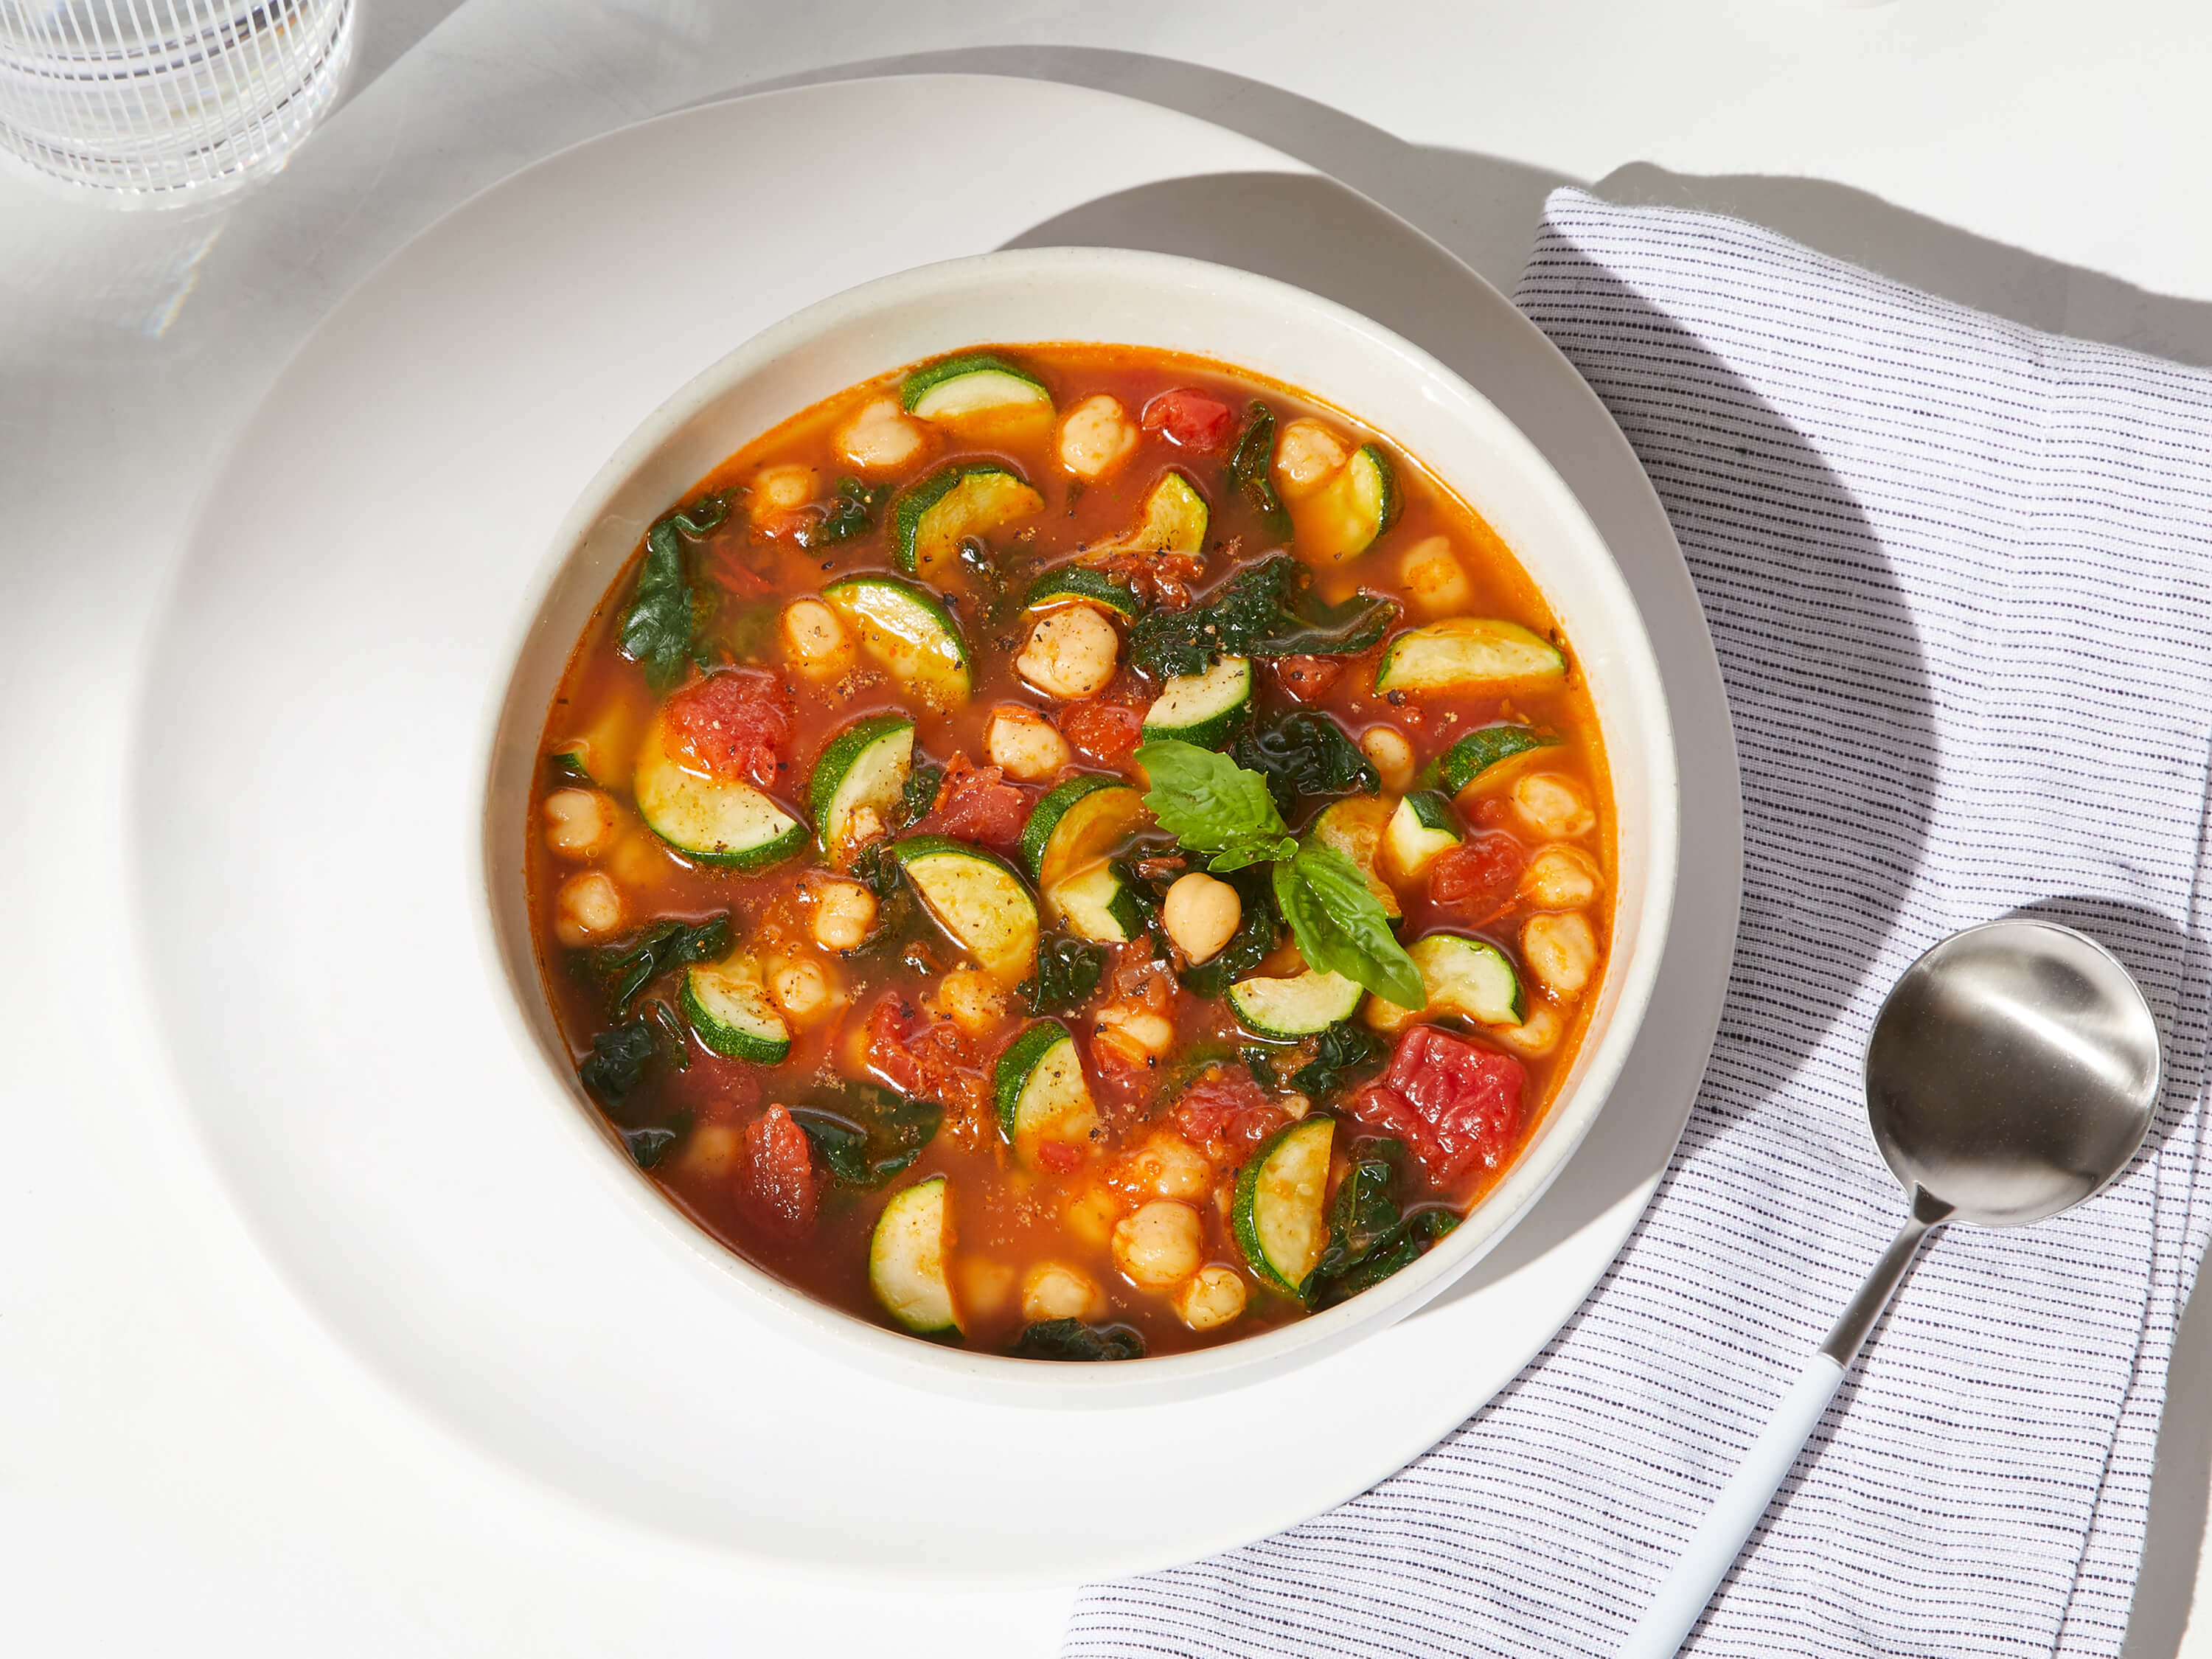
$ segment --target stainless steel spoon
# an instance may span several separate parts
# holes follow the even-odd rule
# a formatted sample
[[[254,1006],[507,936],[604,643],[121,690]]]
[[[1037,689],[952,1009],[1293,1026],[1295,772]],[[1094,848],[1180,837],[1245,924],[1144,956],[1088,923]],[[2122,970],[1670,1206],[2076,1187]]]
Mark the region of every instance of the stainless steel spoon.
[[[1911,1214],[1729,1481],[1621,1651],[1624,1659],[1667,1659],[1676,1653],[1771,1500],[1928,1234],[1950,1220],[1996,1229],[2038,1222],[2090,1198],[2124,1170],[2147,1134],[2160,1085],[2160,1046],[2149,1006],[2124,967],[2082,933],[2046,921],[2010,918],[1966,929],[1937,944],[1905,970],[1877,1015],[1864,1068],[1871,1129],[1883,1158],[1909,1194]]]

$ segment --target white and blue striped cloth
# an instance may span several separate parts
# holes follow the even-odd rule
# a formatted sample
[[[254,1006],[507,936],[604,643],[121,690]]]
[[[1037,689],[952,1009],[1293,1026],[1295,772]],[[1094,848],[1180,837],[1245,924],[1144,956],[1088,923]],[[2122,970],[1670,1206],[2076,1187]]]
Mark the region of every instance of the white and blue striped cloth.
[[[2129,963],[2160,1012],[2171,1080],[2157,1128],[2124,1182],[2077,1212],[2023,1232],[1948,1231],[1922,1259],[1689,1650],[1699,1655],[2107,1655],[2121,1650],[2144,1533],[2152,1461],[2175,1328],[2212,1220],[2212,1182],[2199,1183],[2208,1040],[2203,848],[2212,677],[2212,374],[2018,327],[1903,288],[1741,222],[1555,194],[1516,299],[1604,398],[1657,487],[1693,572],[1725,675],[1742,766],[1747,859],[1741,932],[1717,1045],[1680,1151],[1632,1242],[1580,1310],[1528,1370],[1439,1447],[1358,1499],[1294,1530],[1216,1559],[1085,1592],[1066,1638],[1068,1659],[1164,1656],[1606,1655],[1618,1644],[1718,1486],[1900,1218],[1901,1196],[1866,1135],[1859,1070],[1869,1021],[1891,980],[1924,947],[1956,927],[2029,905],[2092,932]]]

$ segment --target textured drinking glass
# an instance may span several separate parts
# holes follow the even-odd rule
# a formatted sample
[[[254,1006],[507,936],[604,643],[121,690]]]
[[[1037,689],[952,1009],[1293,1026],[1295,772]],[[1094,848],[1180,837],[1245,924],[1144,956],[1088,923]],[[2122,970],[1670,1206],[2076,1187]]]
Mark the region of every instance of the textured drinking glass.
[[[355,40],[354,0],[0,0],[0,144],[46,173],[151,201],[199,196],[278,167],[330,106],[341,84]]]

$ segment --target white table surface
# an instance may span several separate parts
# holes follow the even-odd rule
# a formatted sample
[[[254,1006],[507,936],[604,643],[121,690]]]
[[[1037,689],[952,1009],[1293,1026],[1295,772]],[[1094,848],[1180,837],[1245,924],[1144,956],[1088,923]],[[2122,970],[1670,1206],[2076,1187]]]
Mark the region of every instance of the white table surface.
[[[524,163],[629,121],[733,90],[899,66],[1023,72],[1124,91],[1218,121],[1300,156],[1407,216],[1503,286],[1518,274],[1543,192],[1561,181],[1729,210],[1939,292],[2030,323],[2212,363],[2212,217],[2200,210],[2212,138],[2212,14],[2184,1],[2063,6],[2050,0],[1907,0],[1866,9],[1786,0],[1636,0],[1231,4],[653,0],[366,0],[355,94],[278,180],[207,213],[124,216],[0,176],[0,915],[9,923],[0,978],[0,1650],[26,1654],[690,1654],[877,1651],[888,1620],[914,1655],[1046,1655],[1056,1645],[1067,1593],[922,1599],[769,1579],[726,1559],[640,1537],[496,1468],[398,1402],[319,1328],[227,1213],[152,1048],[131,1024],[119,830],[135,665],[201,478],[298,340],[362,275],[433,217]],[[2212,1654],[2212,1615],[2188,1630],[2212,1468],[2212,1313],[2184,1322],[2130,1659]],[[886,190],[928,176],[909,156],[884,157]]]

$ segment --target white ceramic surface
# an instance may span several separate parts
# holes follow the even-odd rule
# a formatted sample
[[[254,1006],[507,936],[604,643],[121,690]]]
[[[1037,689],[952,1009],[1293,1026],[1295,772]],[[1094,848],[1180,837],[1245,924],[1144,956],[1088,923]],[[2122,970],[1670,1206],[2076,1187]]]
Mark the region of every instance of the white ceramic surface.
[[[210,495],[147,662],[133,760],[136,905],[160,1021],[206,1150],[269,1257],[330,1330],[432,1417],[514,1468],[604,1511],[783,1567],[995,1583],[1054,1581],[1184,1559],[1284,1526],[1369,1486],[1448,1430],[1510,1376],[1579,1302],[1639,1213],[1682,1121],[1717,1016],[1737,894],[1734,772],[1717,679],[1686,574],[1648,485],[1596,402],[1525,319],[1419,236],[1272,152],[1194,121],[1099,94],[1006,81],[924,77],[777,94],[673,116],[568,151],[478,198],[398,254],[333,313],[275,386]],[[723,1272],[624,1196],[546,1099],[535,1055],[481,1038],[503,1018],[466,921],[480,884],[477,732],[508,667],[508,640],[577,486],[700,362],[826,292],[912,264],[980,251],[1086,215],[1113,240],[1192,244],[1340,294],[1420,336],[1512,410],[1597,518],[1642,603],[1683,736],[1686,896],[1632,1075],[1636,1082],[1506,1243],[1419,1316],[1236,1396],[1240,1438],[1301,1431],[1302,1458],[1248,1460],[1237,1482],[1217,1478],[1223,1423],[1206,1403],[1132,1407],[1050,1420],[975,1402],[885,1388],[732,1308]],[[873,234],[849,237],[842,205],[874,174],[886,137],[929,122],[948,96],[1006,131],[1110,121],[1112,151],[997,156],[994,191],[949,216],[938,200],[878,196]],[[1071,1467],[1113,1460],[1078,1526],[1038,1524],[1036,1434]],[[1313,191],[1304,210],[1346,232],[1303,241],[1233,209],[1253,184]],[[930,1526],[867,1498],[918,1456],[939,1473]],[[1203,213],[1156,212],[1146,191],[1165,181],[1206,187]],[[762,258],[756,228],[774,216],[810,261]]]
[[[1664,689],[1632,594],[1588,515],[1534,447],[1487,400],[1428,353],[1346,308],[1267,277],[1192,259],[1109,247],[1008,250],[898,273],[823,301],[774,325],[702,372],[641,424],[592,481],[565,520],[490,740],[485,820],[488,971],[503,977],[543,1059],[550,1108],[582,1127],[621,1194],[721,1267],[747,1311],[770,1309],[795,1333],[823,1338],[890,1378],[1028,1406],[1120,1404],[1194,1396],[1317,1358],[1421,1305],[1484,1255],[1541,1194],[1596,1120],[1632,1046],[1657,973],[1674,890],[1679,792]],[[526,811],[542,770],[538,748],[548,707],[578,637],[647,526],[733,450],[821,398],[896,367],[969,346],[1076,339],[1203,354],[1334,404],[1377,428],[1468,499],[1516,551],[1559,617],[1599,714],[1612,781],[1617,855],[1614,923],[1604,976],[1582,1045],[1546,1116],[1507,1175],[1454,1232],[1384,1284],[1323,1313],[1249,1338],[1181,1355],[1112,1364],[1042,1364],[921,1340],[817,1302],[714,1243],[676,1212],[635,1166],[579,1087],[538,979],[520,861]]]

